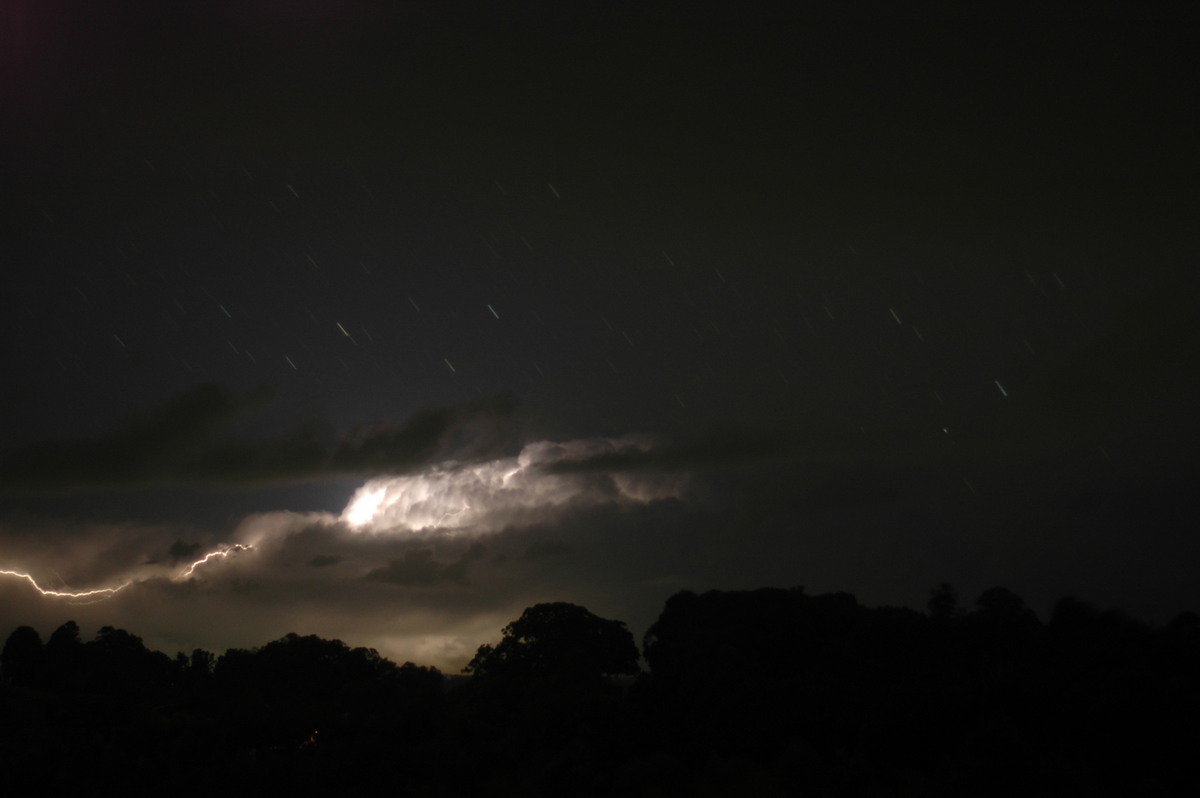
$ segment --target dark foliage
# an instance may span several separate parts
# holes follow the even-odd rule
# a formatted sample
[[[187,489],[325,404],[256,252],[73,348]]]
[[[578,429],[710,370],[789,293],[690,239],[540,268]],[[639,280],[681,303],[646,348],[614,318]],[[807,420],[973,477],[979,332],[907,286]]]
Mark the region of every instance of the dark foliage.
[[[43,667],[44,655],[43,645],[40,636],[36,630],[28,626],[20,626],[10,634],[0,654],[0,666],[5,676],[15,684],[22,685],[31,685],[38,681]]]
[[[502,641],[497,646],[483,645],[464,671],[480,676],[501,676],[533,678],[593,679],[605,676],[632,675],[637,672],[638,650],[623,622],[599,618],[584,608],[570,603],[560,602],[539,604],[526,609],[521,617],[504,628]]]
[[[829,796],[1192,795],[1200,783],[1191,766],[1200,714],[1200,615],[1185,613],[1158,629],[1069,597],[1059,601],[1045,625],[1006,588],[989,589],[965,612],[948,584],[933,590],[927,615],[906,609],[864,607],[848,594],[807,595],[802,589],[672,595],[644,639],[645,673],[637,673],[637,649],[624,625],[566,603],[535,605],[502,630],[500,642],[482,647],[466,670],[473,675],[450,688],[437,670],[387,661],[372,650],[294,633],[253,650],[231,649],[219,658],[201,649],[169,659],[126,631],[106,627],[86,643],[73,622],[64,623],[45,641],[29,626],[11,632],[0,656],[0,757],[13,764],[6,785],[12,794],[103,794],[154,789],[187,796],[223,791],[326,795],[373,790],[405,795],[825,795]]]
[[[638,650],[623,622],[598,617],[581,606],[560,602],[534,605],[502,630],[503,637],[497,645],[484,645],[464,670],[473,676],[467,687],[456,694],[457,723],[450,736],[456,749],[472,752],[471,777],[463,782],[469,792],[572,793],[607,770],[618,753],[613,735],[621,705],[622,691],[609,680],[617,676],[632,676],[638,672]]]

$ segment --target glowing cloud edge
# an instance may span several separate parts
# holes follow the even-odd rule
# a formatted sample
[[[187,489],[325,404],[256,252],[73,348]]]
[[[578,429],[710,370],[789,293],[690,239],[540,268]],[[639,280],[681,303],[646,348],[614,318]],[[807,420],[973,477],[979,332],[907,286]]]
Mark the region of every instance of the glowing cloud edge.
[[[634,450],[646,453],[652,446],[638,437],[578,439],[561,442],[539,441],[526,444],[517,456],[470,464],[442,463],[421,472],[372,478],[355,491],[339,518],[355,532],[380,534],[432,530],[481,533],[497,531],[508,522],[537,516],[565,506],[586,506],[604,503],[645,504],[659,499],[679,497],[684,481],[677,477],[634,476],[617,470],[575,471],[561,466]]]

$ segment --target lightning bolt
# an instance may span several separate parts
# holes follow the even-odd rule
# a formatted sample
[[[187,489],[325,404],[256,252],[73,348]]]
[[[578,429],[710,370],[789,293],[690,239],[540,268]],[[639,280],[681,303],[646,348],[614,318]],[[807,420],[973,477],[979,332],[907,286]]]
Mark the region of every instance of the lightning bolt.
[[[0,575],[13,577],[27,581],[34,589],[44,596],[73,600],[86,599],[90,598],[97,601],[109,598],[131,584],[133,581],[127,581],[115,587],[109,588],[99,588],[82,591],[76,591],[54,590],[42,587],[30,574],[12,570],[0,570]]]
[[[471,507],[464,503],[463,507],[457,511],[452,513],[451,512],[447,512],[442,515],[434,525],[440,527],[443,522],[448,518],[456,518]]]
[[[0,576],[8,576],[25,581],[43,596],[85,603],[92,603],[110,598],[130,585],[144,580],[127,580],[115,587],[97,588],[77,591],[65,590],[54,590],[41,586],[32,575],[18,570],[0,570]],[[233,544],[222,546],[192,563],[173,577],[172,581],[180,581],[190,578],[197,568],[216,558],[224,559],[238,552],[253,550],[253,546],[244,544]]]
[[[196,568],[207,563],[212,559],[218,557],[223,559],[233,554],[238,552],[251,550],[253,547],[249,545],[237,544],[227,546],[223,546],[207,554],[203,557],[193,563],[174,577],[175,580],[185,579],[191,576],[194,572]]]

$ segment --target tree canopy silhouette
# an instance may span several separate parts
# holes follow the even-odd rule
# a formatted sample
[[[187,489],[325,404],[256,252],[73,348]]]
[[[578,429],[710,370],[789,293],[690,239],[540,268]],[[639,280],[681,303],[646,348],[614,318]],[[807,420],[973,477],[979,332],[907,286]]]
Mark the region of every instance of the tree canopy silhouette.
[[[23,685],[33,683],[40,671],[44,655],[42,641],[37,631],[30,626],[20,626],[10,634],[0,654],[0,666],[4,675],[15,684]]]
[[[392,663],[373,650],[293,633],[254,649],[230,649],[218,658],[202,650],[169,658],[122,629],[102,627],[93,640],[82,643],[77,623],[63,623],[44,644],[33,627],[17,627],[0,652],[0,750],[15,764],[6,784],[12,794],[112,794],[152,788],[193,796],[230,788],[296,795],[341,794],[351,773],[357,790],[420,795],[832,795],[1180,795],[1197,793],[1190,719],[1200,714],[1200,616],[1188,612],[1157,628],[1071,598],[1062,599],[1045,626],[1019,596],[1003,587],[989,588],[967,609],[957,609],[952,586],[935,587],[926,614],[908,608],[863,606],[849,593],[809,595],[799,588],[675,594],[645,636],[646,671],[630,686],[606,677],[638,673],[637,652],[626,626],[569,603],[537,604],[505,627],[500,642],[479,647],[466,679],[445,681],[436,669]]]
[[[464,671],[478,676],[555,677],[590,678],[620,675],[632,675],[638,672],[638,652],[632,636],[623,622],[600,618],[581,606],[563,602],[537,604],[526,609],[518,619],[504,627],[502,641],[494,647],[488,644],[482,645]]]

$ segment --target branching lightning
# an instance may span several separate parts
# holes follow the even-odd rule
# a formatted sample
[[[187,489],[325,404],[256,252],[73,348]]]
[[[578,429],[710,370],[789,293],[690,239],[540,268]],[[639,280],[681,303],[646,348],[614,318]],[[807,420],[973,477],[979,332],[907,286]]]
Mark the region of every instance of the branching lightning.
[[[29,574],[12,570],[0,570],[0,575],[13,577],[27,581],[32,587],[44,596],[74,600],[85,599],[102,600],[110,597],[131,584],[133,581],[127,581],[115,587],[109,588],[99,588],[82,591],[75,591],[55,590],[44,588]]]
[[[212,559],[218,557],[224,559],[234,553],[251,550],[253,547],[249,545],[237,544],[227,546],[223,546],[209,553],[189,566],[178,574],[174,579],[179,580],[189,578],[194,572],[196,568],[207,563]]]
[[[463,513],[471,509],[468,504],[464,503],[462,507],[457,511],[444,513],[440,519],[435,524],[435,526],[441,527],[447,518],[451,519],[459,517]]]
[[[144,579],[129,579],[114,587],[96,588],[78,591],[49,589],[41,586],[31,574],[14,570],[0,570],[0,576],[8,576],[25,581],[43,596],[83,603],[90,603],[107,599],[129,586]],[[216,558],[224,559],[236,553],[252,550],[253,546],[246,544],[223,545],[192,563],[172,577],[172,581],[181,581],[191,578],[197,568]]]

